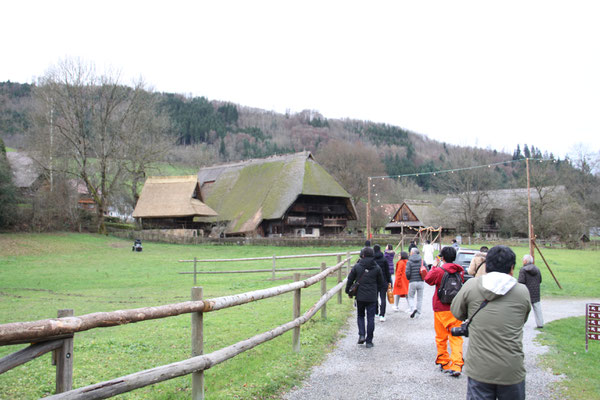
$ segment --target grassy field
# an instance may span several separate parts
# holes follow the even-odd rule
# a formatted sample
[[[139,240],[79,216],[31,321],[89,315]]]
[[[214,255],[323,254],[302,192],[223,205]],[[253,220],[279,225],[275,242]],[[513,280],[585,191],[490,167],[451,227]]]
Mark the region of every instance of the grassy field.
[[[542,359],[543,365],[551,369],[556,374],[564,374],[568,378],[558,383],[562,399],[594,400],[600,398],[600,342],[589,340],[589,351],[585,353],[585,317],[576,317],[551,322],[545,326],[540,341],[551,349]]]
[[[535,263],[539,268],[542,274],[542,280],[541,291],[542,297],[573,297],[586,298],[591,297],[600,298],[600,275],[597,271],[599,252],[588,250],[548,249],[542,248],[542,253],[563,289],[560,289],[539,254],[535,251]],[[517,265],[513,276],[518,277],[522,256],[528,253],[528,246],[510,246],[517,255]],[[481,245],[468,247],[479,249]]]
[[[131,252],[131,242],[114,238],[91,235],[68,234],[24,235],[4,234],[0,239],[0,323],[35,320],[55,317],[58,309],[73,308],[76,315],[189,301],[193,279],[191,275],[181,275],[176,272],[192,270],[192,265],[177,263],[179,259],[228,258],[343,251],[356,249],[216,246],[183,246],[145,242],[142,253]],[[348,298],[340,306],[335,299],[328,303],[328,319],[323,321],[318,313],[301,331],[302,351],[298,354],[291,352],[291,332],[206,371],[206,393],[208,399],[255,398],[270,398],[283,389],[299,382],[313,364],[322,359],[336,337],[352,306]],[[191,338],[190,315],[181,316],[78,333],[75,338],[74,359],[74,387],[79,387],[188,358]],[[205,353],[210,352],[271,329],[292,319],[292,293],[242,306],[205,314]],[[54,370],[47,355],[0,375],[0,399],[38,398],[54,393]],[[203,287],[205,299],[291,283],[291,274],[278,273],[279,280],[270,281],[270,273],[231,275],[200,275],[198,285]],[[191,391],[191,380],[188,376],[140,389],[121,396],[126,399],[188,399]],[[271,267],[270,260],[237,264],[225,263],[206,265],[205,269],[250,269]],[[302,313],[320,298],[320,284],[302,291]],[[318,266],[322,259],[278,260],[278,267]],[[0,347],[0,357],[13,353],[25,345]],[[335,257],[323,260],[333,266]],[[334,285],[335,278],[328,280],[328,289]]]
[[[179,259],[230,258],[355,250],[337,248],[295,248],[255,246],[185,246],[145,242],[143,253],[131,253],[131,242],[109,237],[65,233],[36,235],[6,234],[0,236],[0,323],[35,320],[55,317],[58,309],[73,308],[76,315],[189,301],[193,277],[176,273],[191,270],[192,265],[177,263]],[[298,354],[291,352],[291,332],[206,371],[206,399],[231,399],[276,398],[281,391],[301,381],[311,366],[323,359],[353,307],[346,296],[341,306],[334,300],[328,303],[328,319],[323,321],[319,314],[301,329],[302,352]],[[190,353],[190,315],[82,332],[76,335],[74,355],[74,387],[79,387],[188,358]],[[273,298],[205,315],[205,349],[207,353],[273,328],[292,319],[292,293]],[[596,251],[547,249],[543,252],[564,290],[559,289],[541,260],[537,262],[543,274],[542,294],[546,297],[600,297],[600,276],[595,270]],[[54,393],[54,369],[50,363],[50,356],[46,355],[0,376],[0,399],[37,398]],[[198,284],[204,288],[205,299],[269,287],[291,282],[291,273],[279,273],[276,282],[270,280],[271,273],[231,275],[200,275]],[[191,391],[191,377],[183,377],[121,395],[122,399],[188,399]],[[209,270],[270,268],[271,261],[258,261],[239,264],[221,263],[203,267]],[[302,311],[306,311],[319,298],[319,284],[303,291]],[[278,260],[278,267],[318,266],[320,259]],[[598,386],[598,378],[590,371],[598,369],[586,358],[582,360],[582,376]],[[0,358],[25,346],[0,346]],[[519,259],[528,251],[525,247],[513,247]],[[567,369],[568,381],[580,379]],[[552,332],[557,322],[548,324],[547,335]],[[329,258],[328,265],[334,264],[334,258]],[[335,285],[333,277],[327,287]],[[578,341],[573,346],[582,347]]]

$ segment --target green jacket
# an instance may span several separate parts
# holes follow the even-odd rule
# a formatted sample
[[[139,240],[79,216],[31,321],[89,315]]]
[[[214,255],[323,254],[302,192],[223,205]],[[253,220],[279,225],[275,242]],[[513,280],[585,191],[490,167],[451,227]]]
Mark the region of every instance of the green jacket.
[[[525,379],[524,357],[522,341],[523,337],[523,326],[527,320],[531,307],[529,292],[525,285],[518,283],[515,278],[507,274],[495,272],[479,277],[468,280],[452,302],[451,307],[452,314],[459,320],[464,320],[473,315],[486,298],[489,302],[473,319],[469,327],[469,340],[468,349],[465,359],[464,373],[472,379],[489,384],[510,385],[519,383]]]

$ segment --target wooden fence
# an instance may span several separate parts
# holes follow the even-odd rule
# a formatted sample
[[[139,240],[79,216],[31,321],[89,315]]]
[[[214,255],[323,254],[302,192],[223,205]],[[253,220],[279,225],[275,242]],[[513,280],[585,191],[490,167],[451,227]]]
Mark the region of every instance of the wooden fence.
[[[342,278],[342,267],[352,262],[349,256],[328,269],[325,263],[321,263],[321,272],[302,281],[298,272],[294,276],[294,282],[280,286],[206,300],[202,299],[202,288],[192,287],[192,301],[153,307],[95,313],[74,317],[72,310],[60,311],[59,318],[25,322],[19,322],[0,325],[0,346],[31,342],[29,347],[0,359],[0,374],[51,351],[55,354],[57,370],[56,394],[46,398],[51,399],[103,399],[184,375],[192,374],[192,399],[204,399],[204,370],[223,362],[293,329],[292,348],[296,352],[300,351],[300,327],[321,310],[322,317],[326,319],[326,303],[337,293],[338,303],[342,304],[342,291],[348,278]],[[73,362],[73,341],[75,333],[102,327],[108,327],[180,315],[186,313],[192,313],[192,358],[142,371],[107,381],[72,390]],[[203,314],[289,293],[294,292],[293,320],[268,331],[208,354],[203,354]],[[321,298],[307,311],[300,316],[301,289],[314,285],[321,281]],[[332,289],[327,290],[327,277],[337,272],[337,283]]]
[[[319,270],[321,267],[306,267],[284,268],[276,268],[276,260],[318,257],[320,258],[333,256],[337,256],[337,262],[341,263],[341,258],[344,254],[348,258],[352,255],[356,255],[360,253],[360,251],[353,251],[355,252],[337,253],[307,254],[301,255],[290,255],[280,256],[274,255],[270,257],[236,258],[237,259],[210,259],[198,260],[195,256],[193,260],[179,260],[180,263],[193,263],[194,270],[190,272],[179,272],[179,274],[194,274],[194,286],[197,282],[197,274],[227,274],[250,273],[258,273],[271,272],[272,274],[271,279],[275,279],[275,272],[284,272],[310,270]],[[198,263],[240,262],[257,261],[261,260],[272,260],[272,264],[270,268],[266,269],[240,270],[230,270],[212,271],[198,270]]]

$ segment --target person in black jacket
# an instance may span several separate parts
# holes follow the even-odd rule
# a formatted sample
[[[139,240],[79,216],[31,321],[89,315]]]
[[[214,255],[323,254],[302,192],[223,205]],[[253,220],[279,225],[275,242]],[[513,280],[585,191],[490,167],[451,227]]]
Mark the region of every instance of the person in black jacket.
[[[384,287],[380,292],[379,317],[381,322],[385,321],[386,306],[387,292],[388,285],[392,285],[391,276],[389,270],[389,266],[383,254],[379,245],[374,245],[373,249],[374,251],[374,260],[379,266],[381,270],[383,275]]]
[[[530,294],[530,299],[534,313],[537,328],[543,328],[544,324],[540,300],[540,287],[542,280],[541,272],[537,266],[535,266],[533,257],[529,254],[523,255],[523,267],[519,270],[518,282],[526,285]]]
[[[366,247],[361,250],[360,259],[353,267],[348,276],[345,292],[348,293],[350,288],[355,281],[359,282],[358,290],[356,295],[357,317],[357,322],[359,334],[358,344],[366,343],[367,348],[373,347],[374,320],[378,301],[378,294],[384,286],[383,275],[380,268],[374,260],[374,253],[372,248]],[[365,310],[367,319],[367,327],[365,333]]]

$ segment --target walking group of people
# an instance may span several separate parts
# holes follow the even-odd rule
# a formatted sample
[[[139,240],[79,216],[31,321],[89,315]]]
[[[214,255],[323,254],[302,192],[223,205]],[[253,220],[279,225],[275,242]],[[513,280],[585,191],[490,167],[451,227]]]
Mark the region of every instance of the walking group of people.
[[[380,321],[385,321],[386,305],[386,290],[393,287],[394,301],[392,306],[395,311],[400,311],[400,298],[406,298],[406,312],[413,318],[421,318],[424,284],[435,286],[432,302],[434,315],[435,342],[437,350],[435,362],[441,371],[452,377],[459,377],[464,372],[467,376],[467,399],[525,399],[525,373],[522,341],[524,325],[533,307],[537,328],[543,327],[540,299],[541,274],[530,255],[525,255],[518,279],[513,278],[516,254],[508,246],[482,247],[472,260],[467,272],[455,262],[457,251],[454,245],[443,247],[435,258],[433,246],[428,240],[422,248],[423,256],[413,241],[409,247],[409,252],[401,252],[395,267],[393,262],[395,254],[390,244],[383,253],[378,245],[371,247],[368,240],[361,252],[359,261],[349,273],[346,292],[357,282],[356,303],[359,344],[366,343],[366,348],[372,348],[375,316],[379,315]],[[463,336],[469,336],[469,347],[467,355],[463,358]],[[465,272],[474,279],[465,280]]]

